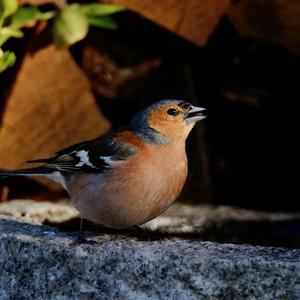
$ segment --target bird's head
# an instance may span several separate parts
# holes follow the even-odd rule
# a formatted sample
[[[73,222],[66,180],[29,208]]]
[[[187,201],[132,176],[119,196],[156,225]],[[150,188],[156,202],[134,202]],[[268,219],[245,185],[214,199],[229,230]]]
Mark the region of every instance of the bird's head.
[[[205,108],[197,107],[189,103],[181,100],[163,100],[154,103],[144,110],[140,112],[132,119],[131,124],[135,132],[146,141],[155,144],[165,144],[181,140],[184,142],[195,123],[205,118]]]

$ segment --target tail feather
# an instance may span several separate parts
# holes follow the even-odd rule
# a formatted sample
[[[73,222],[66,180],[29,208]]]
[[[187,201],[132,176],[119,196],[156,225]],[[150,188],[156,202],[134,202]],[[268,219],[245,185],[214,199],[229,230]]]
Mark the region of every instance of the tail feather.
[[[40,167],[24,169],[10,171],[8,172],[0,173],[0,179],[3,178],[18,176],[35,176],[46,175],[46,176],[54,172],[55,170],[52,169],[45,166],[40,166]]]
[[[25,161],[28,163],[48,163],[54,159],[48,158],[44,159],[38,159]]]

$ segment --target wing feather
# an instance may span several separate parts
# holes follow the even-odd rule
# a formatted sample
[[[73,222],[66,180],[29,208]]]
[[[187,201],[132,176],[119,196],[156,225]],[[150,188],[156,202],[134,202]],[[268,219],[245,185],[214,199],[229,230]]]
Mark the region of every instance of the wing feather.
[[[29,161],[35,163],[44,163],[47,167],[64,172],[72,173],[74,172],[95,173],[102,172],[107,168],[115,166],[117,162],[125,159],[132,155],[134,155],[138,152],[138,148],[130,144],[118,142],[114,137],[123,129],[121,129],[105,135],[94,140],[87,141],[76,144],[57,152],[55,156],[50,158],[33,160]]]

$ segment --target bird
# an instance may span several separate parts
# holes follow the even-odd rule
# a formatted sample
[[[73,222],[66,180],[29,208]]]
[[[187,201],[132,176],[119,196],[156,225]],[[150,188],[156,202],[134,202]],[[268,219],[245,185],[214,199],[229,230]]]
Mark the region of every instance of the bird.
[[[40,163],[38,167],[17,170],[0,173],[0,178],[16,176],[44,176],[59,183],[69,194],[71,203],[79,211],[80,217],[113,229],[123,229],[144,224],[162,214],[178,197],[186,181],[188,169],[188,161],[186,153],[186,140],[190,132],[196,123],[206,117],[206,112],[204,108],[195,106],[184,100],[171,99],[157,101],[135,115],[127,125],[109,132],[95,139],[81,142],[59,151],[51,158],[32,160],[28,163]]]

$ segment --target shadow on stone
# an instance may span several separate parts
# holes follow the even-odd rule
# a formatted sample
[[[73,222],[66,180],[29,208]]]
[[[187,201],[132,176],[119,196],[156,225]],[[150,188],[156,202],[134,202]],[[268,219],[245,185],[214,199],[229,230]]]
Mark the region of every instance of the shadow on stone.
[[[217,222],[209,221],[201,226],[194,226],[190,232],[184,232],[173,230],[171,232],[169,226],[162,226],[156,229],[148,228],[144,226],[137,226],[123,230],[117,230],[105,227],[85,220],[83,229],[86,236],[91,237],[103,234],[108,234],[118,236],[130,237],[142,241],[150,241],[176,238],[178,239],[189,240],[210,241],[223,243],[244,244],[282,247],[293,248],[300,248],[300,217],[294,219],[280,220],[229,220]],[[76,218],[65,222],[57,224],[49,222],[43,224],[54,227],[63,232],[67,232],[76,235],[79,229],[80,219]]]

